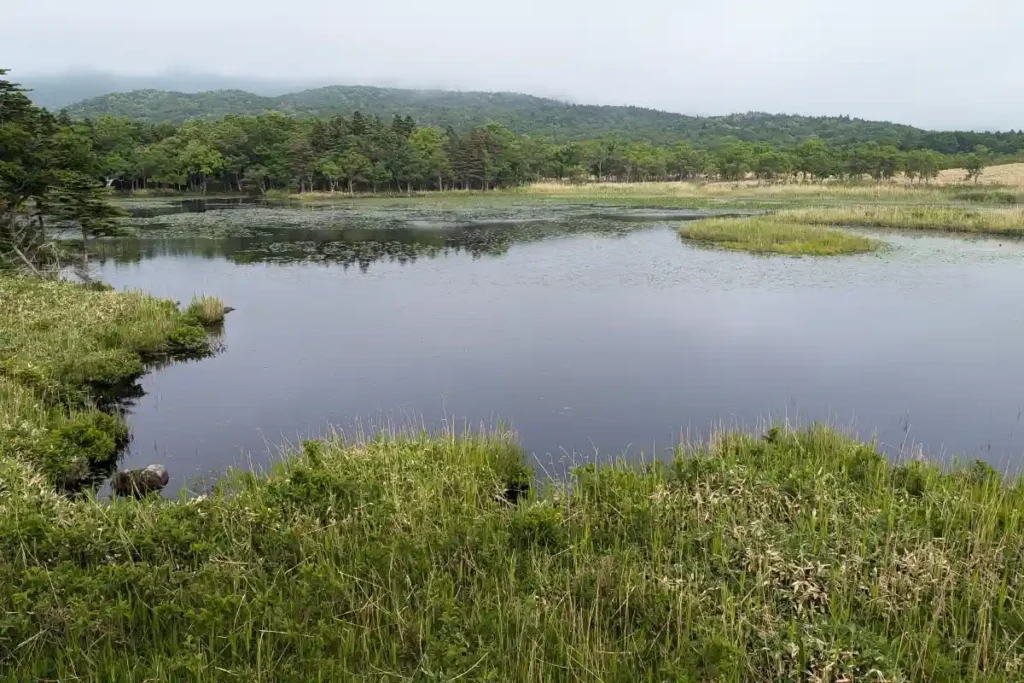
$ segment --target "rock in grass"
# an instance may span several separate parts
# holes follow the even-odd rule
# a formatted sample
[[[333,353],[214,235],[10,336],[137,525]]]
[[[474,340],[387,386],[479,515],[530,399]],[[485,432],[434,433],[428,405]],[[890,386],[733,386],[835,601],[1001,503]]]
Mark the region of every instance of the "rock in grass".
[[[516,505],[530,494],[530,483],[521,481],[511,481],[506,486],[504,490],[498,493],[495,497],[497,502],[508,505]]]
[[[166,487],[169,481],[169,473],[163,465],[154,464],[142,469],[120,471],[113,478],[111,484],[113,492],[119,496],[130,496],[143,497],[152,492],[157,492]]]

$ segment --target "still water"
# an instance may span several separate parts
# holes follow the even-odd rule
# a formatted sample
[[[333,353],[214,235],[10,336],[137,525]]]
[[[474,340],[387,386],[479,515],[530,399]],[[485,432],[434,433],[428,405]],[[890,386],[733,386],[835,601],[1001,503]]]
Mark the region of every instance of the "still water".
[[[759,419],[828,420],[877,441],[889,455],[921,449],[932,458],[975,457],[1015,469],[1024,449],[1024,298],[1024,245],[1018,242],[881,233],[892,248],[881,254],[831,259],[762,257],[694,248],[675,236],[682,214],[556,212],[515,210],[459,223],[459,215],[336,213],[247,207],[204,214],[210,237],[180,237],[175,224],[143,217],[143,238],[109,244],[96,273],[108,282],[187,302],[194,293],[213,293],[238,310],[229,315],[219,356],[156,370],[142,379],[145,395],[129,410],[134,440],[122,466],[165,463],[173,476],[171,490],[232,465],[267,462],[283,445],[336,428],[371,430],[382,424],[509,424],[544,468],[559,469],[568,461],[667,451],[683,437],[705,435],[716,425],[755,427]]]

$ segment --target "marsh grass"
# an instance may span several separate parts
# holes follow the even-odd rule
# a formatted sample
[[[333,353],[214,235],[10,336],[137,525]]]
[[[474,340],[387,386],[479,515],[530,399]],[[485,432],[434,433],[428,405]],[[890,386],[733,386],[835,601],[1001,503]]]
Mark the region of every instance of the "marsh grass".
[[[952,232],[1024,235],[1024,208],[1008,209],[992,209],[933,206],[927,207],[895,206],[863,206],[809,208],[788,210],[777,214],[778,218],[789,222],[810,225],[842,225],[915,230],[932,230]]]
[[[835,203],[930,204],[963,201],[992,201],[996,203],[1007,203],[1010,194],[1016,197],[1015,191],[1007,188],[983,186],[948,186],[866,182],[859,183],[811,182],[773,183],[750,180],[735,182],[659,182],[637,183],[599,183],[579,185],[559,183],[536,183],[522,189],[521,193],[529,196],[567,199],[588,199],[596,201],[647,202],[694,203],[716,205],[770,205]],[[972,192],[972,199],[958,199],[957,193]],[[980,194],[983,190],[992,193],[988,196]]]
[[[184,313],[189,316],[200,322],[203,326],[215,326],[223,323],[227,310],[222,301],[216,297],[207,295],[194,296],[191,303]]]
[[[774,428],[764,435],[719,434],[708,443],[682,447],[669,463],[584,466],[563,483],[543,486],[517,505],[502,499],[511,482],[524,480],[522,454],[511,434],[385,436],[356,442],[335,437],[303,445],[266,474],[236,473],[203,499],[100,502],[62,500],[9,463],[0,463],[0,477],[21,476],[27,484],[0,497],[0,672],[7,680],[512,681],[1013,681],[1024,673],[1022,582],[1024,489],[981,464],[946,473],[921,461],[892,466],[872,448],[823,426],[797,432]]]
[[[69,485],[82,479],[93,465],[110,465],[128,438],[123,419],[96,409],[96,402],[109,394],[115,394],[143,373],[146,362],[170,357],[204,355],[210,351],[210,340],[201,326],[177,310],[175,304],[138,293],[93,289],[71,283],[0,276],[0,459],[13,458],[28,462],[50,481]]]
[[[776,254],[798,256],[831,256],[871,252],[881,247],[881,242],[843,231],[791,223],[772,216],[760,216],[745,218],[712,218],[689,222],[679,228],[679,236],[685,240],[719,248],[763,254]]]

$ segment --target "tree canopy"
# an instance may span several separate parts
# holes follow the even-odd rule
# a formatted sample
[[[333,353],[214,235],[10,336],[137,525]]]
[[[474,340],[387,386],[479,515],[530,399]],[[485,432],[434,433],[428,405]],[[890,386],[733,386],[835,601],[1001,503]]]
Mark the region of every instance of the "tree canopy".
[[[1024,132],[991,133],[929,131],[905,125],[840,116],[816,117],[754,112],[708,117],[696,117],[638,107],[583,105],[513,93],[427,91],[357,86],[331,86],[268,98],[239,90],[220,90],[196,93],[147,90],[101,95],[71,105],[67,110],[73,118],[94,118],[108,114],[154,123],[165,122],[180,123],[195,119],[215,121],[230,115],[256,115],[276,112],[304,117],[352,116],[356,111],[389,119],[395,113],[409,116],[419,124],[463,132],[495,121],[515,133],[561,143],[618,135],[630,141],[664,145],[683,140],[709,147],[730,141],[761,142],[784,148],[815,138],[842,147],[871,141],[903,150],[930,149],[945,154],[969,153],[982,144],[999,156],[1024,152]]]

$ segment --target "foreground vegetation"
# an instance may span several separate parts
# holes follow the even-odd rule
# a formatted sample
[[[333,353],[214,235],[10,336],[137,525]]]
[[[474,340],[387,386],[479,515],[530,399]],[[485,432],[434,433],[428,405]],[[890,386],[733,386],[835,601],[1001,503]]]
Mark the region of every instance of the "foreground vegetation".
[[[679,235],[686,240],[726,249],[765,254],[824,256],[864,253],[878,249],[882,245],[877,241],[845,231],[795,224],[770,215],[746,218],[712,218],[688,222],[679,229]]]
[[[253,680],[778,681],[1012,681],[1024,675],[1022,579],[1024,489],[980,464],[948,474],[919,461],[893,467],[872,448],[820,426],[800,433],[774,429],[764,436],[720,435],[707,446],[684,449],[666,465],[583,467],[567,482],[518,498],[527,476],[517,444],[508,435],[384,437],[307,443],[266,475],[237,474],[205,498],[182,502],[156,498],[107,504],[57,497],[18,462],[3,461],[0,519],[0,671],[8,680]]]
[[[177,356],[200,356],[211,352],[210,339],[198,319],[180,312],[173,303],[137,293],[102,291],[67,282],[0,276],[0,459],[21,461],[59,488],[75,489],[110,471],[129,436],[122,417],[97,408],[122,393],[143,373],[146,362]]]

